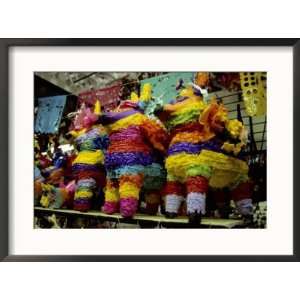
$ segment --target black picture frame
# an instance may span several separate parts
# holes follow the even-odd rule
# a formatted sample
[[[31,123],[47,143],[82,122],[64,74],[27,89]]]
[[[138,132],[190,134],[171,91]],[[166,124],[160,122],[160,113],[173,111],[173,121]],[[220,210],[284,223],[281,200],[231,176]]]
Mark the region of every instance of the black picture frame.
[[[296,38],[290,39],[211,39],[178,39],[174,38],[166,39],[75,39],[24,39],[15,38],[11,39],[0,39],[0,134],[1,138],[0,147],[0,189],[1,193],[0,200],[0,261],[133,261],[230,261],[300,261],[300,196],[299,181],[300,177],[298,168],[300,159],[298,155],[300,148],[299,138],[297,132],[300,122],[299,114],[300,110],[300,39]],[[294,124],[293,141],[294,152],[293,161],[293,181],[294,185],[293,198],[293,255],[287,255],[172,255],[57,255],[10,255],[8,246],[9,244],[9,213],[8,209],[9,197],[9,122],[9,49],[15,46],[65,46],[69,47],[76,46],[84,46],[88,47],[99,46],[136,46],[140,47],[163,46],[174,46],[178,47],[195,46],[211,46],[215,47],[226,46],[263,46],[267,47],[274,46],[278,46],[293,47],[293,89],[294,95],[293,110],[293,126]]]

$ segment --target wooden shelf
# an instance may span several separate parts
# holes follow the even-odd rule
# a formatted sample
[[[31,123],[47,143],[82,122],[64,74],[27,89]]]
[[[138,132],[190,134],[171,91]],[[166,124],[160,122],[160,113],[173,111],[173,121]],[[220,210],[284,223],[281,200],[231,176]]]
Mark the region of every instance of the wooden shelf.
[[[188,217],[179,217],[172,219],[170,219],[160,215],[153,216],[144,214],[136,214],[133,218],[129,220],[124,218],[119,214],[109,215],[99,211],[95,211],[81,212],[73,210],[67,209],[52,209],[40,207],[35,207],[34,210],[38,213],[44,213],[48,214],[52,213],[69,215],[87,217],[92,217],[105,219],[115,221],[122,223],[133,222],[137,223],[140,221],[145,221],[157,223],[170,224],[188,224]],[[228,219],[212,218],[208,218],[204,217],[201,221],[201,225],[206,227],[223,228],[228,228],[243,227],[243,221],[239,219]]]

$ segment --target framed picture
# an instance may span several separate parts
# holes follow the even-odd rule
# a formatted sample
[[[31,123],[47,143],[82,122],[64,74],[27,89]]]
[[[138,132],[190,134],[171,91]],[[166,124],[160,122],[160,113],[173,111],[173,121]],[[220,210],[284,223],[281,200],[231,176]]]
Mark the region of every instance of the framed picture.
[[[0,256],[4,261],[299,261],[299,191],[297,187],[299,140],[297,136],[300,89],[297,83],[300,79],[300,42],[296,39],[1,39],[0,44],[0,61],[1,129],[0,159],[1,163]]]

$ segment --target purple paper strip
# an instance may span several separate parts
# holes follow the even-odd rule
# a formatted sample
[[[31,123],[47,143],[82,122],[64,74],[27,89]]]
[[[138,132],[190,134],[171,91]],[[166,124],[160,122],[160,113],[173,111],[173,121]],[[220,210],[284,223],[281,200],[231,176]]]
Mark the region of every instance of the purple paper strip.
[[[173,155],[178,153],[183,152],[191,154],[196,154],[200,153],[202,149],[209,150],[219,152],[221,152],[221,145],[218,141],[214,140],[213,140],[202,143],[199,143],[195,144],[186,142],[178,143],[175,144],[170,147],[168,151],[168,156]]]
[[[120,142],[124,141],[133,142],[131,141],[138,142],[143,142],[143,136],[141,130],[142,129],[138,126],[135,126],[133,125],[119,131],[110,135],[109,139],[111,144]]]
[[[107,154],[105,158],[105,167],[108,169],[112,169],[117,168],[121,166],[138,165],[145,165],[143,166],[150,165],[153,161],[152,156],[141,152],[119,152],[117,153]]]
[[[139,113],[139,111],[134,109],[130,109],[132,110],[128,110],[121,112],[107,112],[101,116],[100,121],[103,124],[111,124],[121,119],[134,114]]]
[[[77,163],[79,164],[75,164],[72,166],[72,170],[73,172],[86,171],[99,171],[101,167],[100,165],[95,165],[87,164]]]

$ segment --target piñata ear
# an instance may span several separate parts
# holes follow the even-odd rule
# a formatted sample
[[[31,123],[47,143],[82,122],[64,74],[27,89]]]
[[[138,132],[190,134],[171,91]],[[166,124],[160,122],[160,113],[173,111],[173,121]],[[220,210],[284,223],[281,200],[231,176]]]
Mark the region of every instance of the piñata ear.
[[[96,100],[94,110],[94,114],[95,114],[99,116],[101,115],[101,105],[99,100]]]
[[[179,94],[182,97],[190,97],[194,96],[194,91],[192,86],[188,86],[188,87],[182,89]]]
[[[132,91],[130,97],[131,101],[136,102],[138,102],[139,101],[139,97],[138,97],[137,93],[133,92]]]

